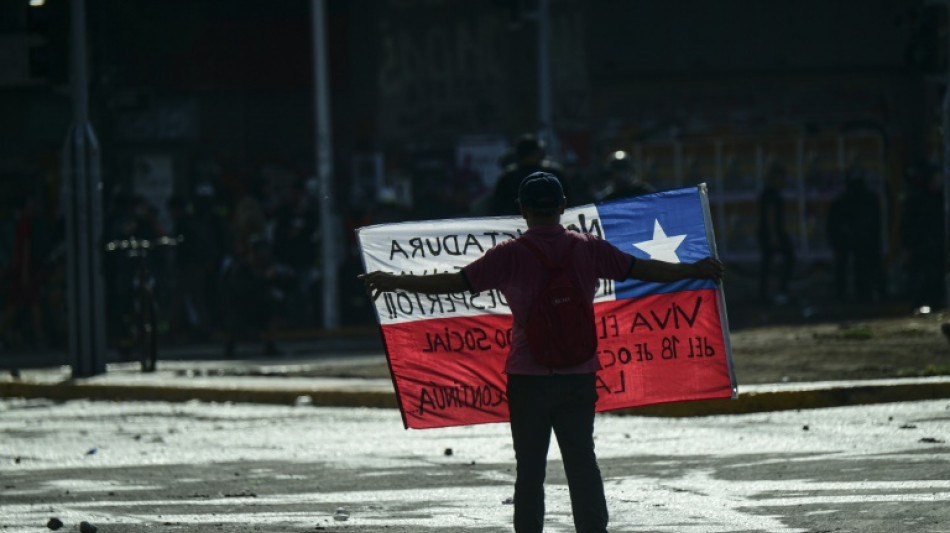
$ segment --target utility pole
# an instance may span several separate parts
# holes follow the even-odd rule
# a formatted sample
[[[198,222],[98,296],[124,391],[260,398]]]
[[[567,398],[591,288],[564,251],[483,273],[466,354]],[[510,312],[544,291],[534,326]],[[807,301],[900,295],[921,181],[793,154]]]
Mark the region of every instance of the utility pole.
[[[322,252],[323,323],[324,329],[336,329],[339,325],[339,312],[337,288],[338,268],[336,238],[337,223],[334,216],[333,183],[333,159],[331,128],[331,115],[329,95],[326,22],[325,18],[326,0],[311,0],[314,73],[314,95],[316,146],[316,167],[319,184],[319,199]]]
[[[538,90],[539,112],[539,138],[543,140],[547,146],[548,153],[557,157],[559,150],[553,124],[551,74],[550,59],[550,0],[539,0],[537,9],[538,35]]]
[[[944,261],[943,265],[945,285],[945,305],[950,306],[950,31],[947,31],[947,41],[943,44],[947,55],[944,91],[943,112],[943,129],[942,133],[943,149],[943,160],[942,164],[943,176],[944,211],[944,245],[943,249],[944,255]],[[942,0],[947,12],[946,16],[950,19],[950,0]],[[950,28],[950,20],[946,20],[945,24]]]
[[[944,304],[950,306],[950,72],[947,72],[944,88],[944,97],[942,109],[943,115],[942,141],[943,145],[943,159],[941,167],[943,172],[944,220],[943,264],[945,297]],[[947,47],[950,48],[950,42]]]
[[[101,172],[99,144],[88,118],[88,87],[87,72],[85,0],[71,0],[70,65],[74,120],[64,142],[62,176],[62,204],[64,208],[67,243],[67,293],[69,336],[69,351],[73,377],[87,377],[104,373],[106,369],[105,314],[103,298],[102,253],[102,229]]]

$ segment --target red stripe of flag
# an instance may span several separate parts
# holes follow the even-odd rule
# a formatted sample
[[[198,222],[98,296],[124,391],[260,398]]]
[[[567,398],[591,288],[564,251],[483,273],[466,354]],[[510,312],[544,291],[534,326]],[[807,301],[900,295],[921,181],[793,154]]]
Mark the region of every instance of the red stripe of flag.
[[[704,289],[652,295],[634,299],[597,303],[595,309],[599,340],[599,357],[603,368],[598,374],[598,412],[658,403],[732,397],[732,385],[715,289]],[[408,428],[427,428],[508,421],[504,366],[510,340],[511,317],[507,315],[483,315],[472,317],[425,320],[382,326],[398,400]]]

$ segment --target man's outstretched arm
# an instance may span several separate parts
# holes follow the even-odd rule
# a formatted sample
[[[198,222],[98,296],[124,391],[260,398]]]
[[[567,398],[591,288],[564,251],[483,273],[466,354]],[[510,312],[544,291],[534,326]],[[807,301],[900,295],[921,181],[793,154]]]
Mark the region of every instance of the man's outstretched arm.
[[[378,271],[359,275],[358,278],[363,281],[367,291],[375,300],[381,293],[399,290],[427,294],[439,294],[464,292],[469,290],[468,284],[461,272],[432,274],[426,275],[415,275],[409,274],[399,275]]]
[[[628,278],[654,282],[670,282],[685,279],[709,279],[720,282],[724,272],[724,267],[721,261],[712,257],[708,257],[692,263],[672,263],[663,261],[647,259],[636,259]]]

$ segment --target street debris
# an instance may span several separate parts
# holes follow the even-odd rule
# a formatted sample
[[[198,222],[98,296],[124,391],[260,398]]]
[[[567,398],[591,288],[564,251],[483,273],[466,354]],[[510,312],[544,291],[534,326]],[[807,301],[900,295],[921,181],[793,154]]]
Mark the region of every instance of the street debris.
[[[236,498],[247,497],[256,498],[257,494],[253,492],[246,489],[244,489],[239,492],[231,493],[226,493],[223,495],[227,498]]]

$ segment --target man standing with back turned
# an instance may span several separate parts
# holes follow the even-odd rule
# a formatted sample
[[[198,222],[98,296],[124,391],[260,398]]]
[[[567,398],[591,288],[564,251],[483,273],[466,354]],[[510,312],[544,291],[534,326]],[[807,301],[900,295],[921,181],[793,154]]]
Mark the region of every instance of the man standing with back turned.
[[[544,480],[551,430],[557,438],[568,482],[575,526],[577,533],[602,533],[607,531],[608,515],[603,483],[594,451],[593,430],[596,399],[596,372],[601,368],[595,349],[574,366],[554,368],[541,364],[531,352],[525,326],[535,300],[543,290],[548,277],[546,264],[565,264],[570,279],[592,307],[598,280],[602,278],[620,281],[629,278],[647,281],[668,282],[691,278],[721,280],[723,266],[717,259],[708,258],[692,263],[670,263],[656,260],[635,258],[596,236],[567,231],[559,222],[567,203],[563,189],[557,177],[545,172],[536,172],[524,178],[519,187],[517,201],[529,229],[523,236],[499,244],[458,272],[426,275],[396,275],[377,271],[359,276],[374,299],[384,292],[399,290],[428,294],[479,292],[497,288],[505,295],[513,316],[512,341],[505,368],[511,432],[516,460],[516,475],[514,499],[514,528],[517,533],[535,533],[543,531],[544,509]],[[548,257],[544,264],[536,254],[537,248]]]

